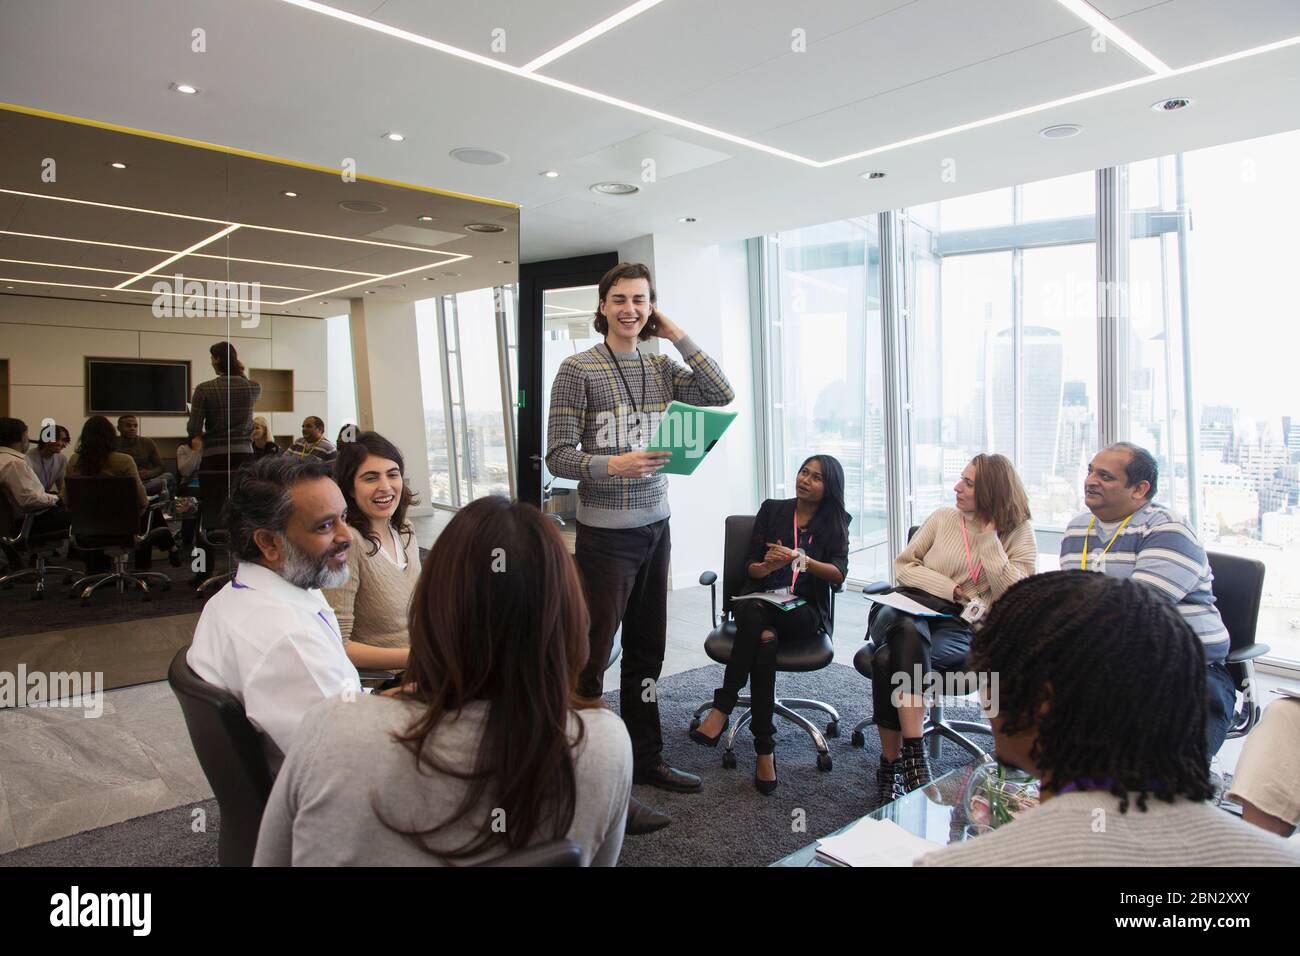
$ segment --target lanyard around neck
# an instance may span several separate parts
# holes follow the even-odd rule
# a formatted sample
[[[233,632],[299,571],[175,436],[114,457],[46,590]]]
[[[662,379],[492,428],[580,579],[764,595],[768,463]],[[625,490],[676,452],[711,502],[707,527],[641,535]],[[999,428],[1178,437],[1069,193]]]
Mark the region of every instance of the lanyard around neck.
[[[1090,519],[1081,554],[1081,570],[1087,570],[1088,543],[1091,536],[1096,518],[1095,514]],[[1100,563],[1125,527],[1134,515],[1130,514],[1120,523],[1098,560]]]
[[[641,410],[640,405],[644,403],[646,398],[647,385],[644,358],[640,351],[636,350],[641,370],[642,386],[640,404],[636,400],[633,395],[618,358],[606,341],[605,343],[606,349],[622,382],[634,411],[640,414]]]
[[[980,574],[982,570],[982,561],[977,565],[972,563],[972,558],[966,526],[965,522],[965,518],[959,515],[960,524],[967,561],[972,583],[977,585]]]
[[[794,546],[795,551],[799,549],[799,532],[797,502],[793,511],[792,521]],[[798,566],[797,558],[791,565],[792,575],[790,587],[791,594],[793,593],[796,581],[800,573]],[[807,540],[811,541],[811,535],[809,535]]]

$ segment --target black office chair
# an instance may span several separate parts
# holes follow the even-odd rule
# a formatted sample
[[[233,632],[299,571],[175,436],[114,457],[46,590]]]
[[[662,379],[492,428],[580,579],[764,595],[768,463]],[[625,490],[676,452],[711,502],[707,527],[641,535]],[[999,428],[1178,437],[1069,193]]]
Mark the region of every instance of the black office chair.
[[[195,752],[217,800],[220,811],[218,858],[221,866],[250,866],[253,860],[260,824],[273,782],[265,754],[262,736],[247,719],[243,706],[234,695],[199,678],[187,664],[187,647],[178,651],[169,668],[168,681],[178,699]]]
[[[1253,660],[1271,650],[1268,645],[1256,643],[1255,638],[1266,566],[1258,560],[1217,552],[1206,552],[1213,579],[1212,589],[1219,612],[1231,640],[1226,665],[1242,698],[1241,706],[1235,711],[1227,736],[1231,738],[1245,736],[1259,720],[1260,713]]]
[[[32,528],[39,512],[16,514],[6,494],[0,493],[0,545],[9,564],[8,572],[0,580],[0,587],[11,590],[15,582],[29,578],[35,578],[35,590],[32,595],[33,600],[42,600],[46,588],[45,579],[48,573],[64,573],[64,584],[71,584],[75,574],[72,568],[47,564],[48,560],[59,555],[64,545],[69,539],[69,528],[62,528],[33,533]],[[35,565],[27,567],[29,559],[34,559]]]
[[[199,483],[200,518],[195,540],[207,552],[207,559],[215,565],[216,552],[228,550],[230,542],[229,533],[225,523],[224,507],[229,493],[230,472],[223,469],[201,470],[197,472]],[[202,597],[233,579],[234,571],[233,565],[231,570],[221,575],[212,574],[197,587],[196,595]],[[206,568],[210,573],[214,568]]]
[[[931,701],[923,726],[923,739],[929,740],[930,759],[938,759],[942,752],[942,740],[946,738],[956,743],[978,758],[992,759],[986,750],[961,732],[991,735],[991,726],[984,721],[948,720],[944,715],[944,698],[940,696]],[[878,655],[886,673],[889,666],[889,647],[877,648],[868,631],[866,642],[855,655],[853,663],[856,670],[870,681],[873,677],[874,663]],[[859,722],[852,730],[850,741],[853,747],[865,747],[865,728],[875,724],[874,715]],[[885,582],[867,584],[862,591],[867,594],[879,594],[893,591],[894,587]],[[919,526],[911,526],[906,539],[911,541]]]
[[[750,580],[745,570],[755,517],[751,515],[732,515],[725,519],[722,622],[717,617],[716,573],[708,570],[700,576],[700,584],[710,586],[713,628],[705,640],[705,651],[711,659],[726,666],[730,660],[736,634],[732,597],[742,593]],[[839,714],[831,705],[817,700],[777,697],[774,713],[804,730],[812,740],[817,752],[817,767],[823,771],[831,771],[833,763],[825,738],[837,738]],[[782,639],[777,648],[776,667],[778,672],[789,673],[809,672],[823,669],[833,661],[834,651],[831,635],[834,613],[834,588],[831,593],[830,616],[827,628],[795,640]],[[733,746],[737,732],[751,720],[751,697],[741,694],[736,702],[746,710],[724,735],[723,767],[730,768],[737,766]],[[798,709],[819,711],[831,717],[824,734],[807,718],[797,713]],[[713,706],[711,698],[695,710],[690,726],[696,730],[704,713]]]
[[[119,594],[124,594],[127,585],[141,588],[143,601],[150,601],[149,581],[156,583],[165,591],[170,589],[171,581],[164,573],[149,571],[127,571],[126,559],[150,538],[140,533],[140,515],[137,494],[137,478],[129,476],[69,476],[65,478],[65,500],[71,516],[71,535],[74,545],[81,551],[101,550],[112,560],[112,571],[88,575],[75,582],[69,597],[80,595],[82,605],[87,604],[92,593],[104,585],[114,584]]]
[[[581,867],[581,848],[576,842],[566,839],[557,839],[515,851],[497,859],[479,865],[485,867]]]

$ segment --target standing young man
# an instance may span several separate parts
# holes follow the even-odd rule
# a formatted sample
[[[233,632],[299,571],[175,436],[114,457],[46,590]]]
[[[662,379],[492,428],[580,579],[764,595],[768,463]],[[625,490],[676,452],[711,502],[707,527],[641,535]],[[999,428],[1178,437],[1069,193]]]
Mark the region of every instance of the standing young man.
[[[680,328],[655,309],[656,295],[649,269],[640,263],[620,263],[602,277],[594,325],[605,341],[562,362],[552,386],[547,431],[547,466],[554,475],[578,481],[576,560],[582,576],[591,618],[589,662],[579,681],[579,691],[587,697],[599,697],[614,635],[622,623],[621,712],[634,745],[634,781],[681,793],[700,790],[700,778],[665,764],[655,684],[661,674],[666,638],[666,598],[670,559],[669,509],[666,477],[658,474],[669,455],[641,450],[654,432],[648,423],[675,399],[696,406],[726,405],[735,395],[721,369]],[[627,831],[640,834],[668,825],[670,819],[631,800]],[[665,355],[642,355],[636,342],[657,336],[675,344],[688,368]]]

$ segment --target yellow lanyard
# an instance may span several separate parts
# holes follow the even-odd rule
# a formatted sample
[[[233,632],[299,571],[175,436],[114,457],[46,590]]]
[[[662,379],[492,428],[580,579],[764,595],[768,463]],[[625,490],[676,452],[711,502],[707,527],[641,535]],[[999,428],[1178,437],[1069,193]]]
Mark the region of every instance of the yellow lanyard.
[[[1083,547],[1081,558],[1081,570],[1087,570],[1088,541],[1091,536],[1096,518],[1095,520],[1095,515],[1090,519]],[[1103,551],[1098,561],[1099,563],[1105,556],[1133,515],[1131,513],[1121,522]]]

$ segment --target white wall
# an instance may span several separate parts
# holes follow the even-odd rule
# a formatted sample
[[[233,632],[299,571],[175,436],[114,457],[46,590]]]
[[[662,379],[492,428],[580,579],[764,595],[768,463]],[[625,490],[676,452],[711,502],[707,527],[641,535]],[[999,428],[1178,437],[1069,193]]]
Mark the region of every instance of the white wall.
[[[754,514],[757,510],[757,457],[747,261],[744,243],[703,244],[657,235],[635,239],[619,249],[620,260],[645,262],[653,272],[660,309],[721,366],[737,396],[729,408],[740,413],[722,439],[692,476],[669,476],[672,540],[672,587],[695,587],[702,570],[722,571],[724,517],[733,514]],[[659,340],[657,349],[681,361],[675,346]]]
[[[298,434],[303,415],[323,413],[325,403],[326,330],[324,321],[309,318],[264,316],[256,328],[242,328],[238,321],[212,318],[157,318],[149,306],[22,296],[0,295],[0,357],[9,360],[10,414],[27,422],[32,431],[47,416],[67,427],[75,439],[85,419],[85,357],[156,358],[190,360],[192,369],[192,385],[212,377],[209,347],[229,337],[246,367],[292,369],[295,377],[295,412],[274,414],[271,423],[276,434]],[[175,437],[185,435],[185,416],[144,416],[140,425],[145,436]]]

